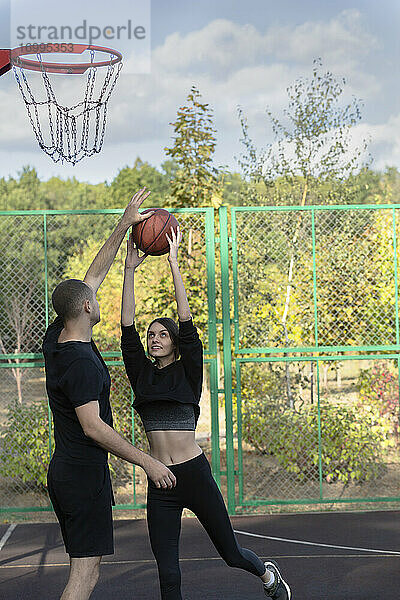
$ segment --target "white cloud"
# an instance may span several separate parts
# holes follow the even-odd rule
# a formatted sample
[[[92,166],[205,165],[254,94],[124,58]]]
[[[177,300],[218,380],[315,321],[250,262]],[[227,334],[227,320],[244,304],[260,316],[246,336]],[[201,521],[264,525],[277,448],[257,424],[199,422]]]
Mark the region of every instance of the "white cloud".
[[[183,36],[178,33],[174,33],[166,38],[165,43],[154,51],[152,58],[163,72],[200,72],[222,76],[227,79],[231,73],[247,66],[280,61],[292,61],[309,64],[314,57],[323,55],[325,60],[330,63],[343,64],[352,59],[365,56],[378,45],[376,39],[363,28],[362,17],[359,11],[351,9],[343,11],[336,17],[326,22],[321,21],[307,22],[297,26],[273,27],[263,34],[251,25],[238,25],[228,20],[220,19],[213,21],[202,29]]]
[[[377,93],[379,89],[377,78],[362,68],[362,62],[377,45],[376,39],[364,29],[360,12],[348,9],[326,22],[310,21],[296,26],[272,27],[263,33],[250,25],[241,25],[222,19],[212,21],[203,28],[184,35],[176,33],[167,37],[164,43],[153,51],[150,75],[124,75],[123,70],[112,97],[109,107],[106,141],[109,145],[129,144],[138,149],[132,153],[141,153],[142,144],[157,142],[162,146],[170,144],[172,129],[168,123],[175,120],[177,108],[183,105],[192,84],[196,84],[205,99],[214,109],[219,141],[241,137],[236,106],[242,105],[253,131],[265,144],[268,131],[265,109],[268,105],[276,114],[287,102],[286,87],[300,76],[310,76],[313,57],[322,56],[324,66],[329,67],[335,75],[345,75],[349,82],[348,91],[365,98]],[[34,146],[33,134],[22,102],[15,103],[18,90],[7,85],[0,94],[0,141],[2,148],[10,146],[23,148]],[[81,82],[70,76],[60,94],[68,94],[69,101],[82,99]],[[126,57],[128,62],[135,57]]]
[[[176,33],[167,37],[163,45],[153,50],[151,75],[133,78],[121,78],[110,108],[110,117],[113,121],[112,139],[116,140],[120,135],[123,140],[165,139],[173,134],[168,123],[175,119],[177,107],[182,105],[192,84],[196,84],[207,102],[214,108],[217,127],[221,136],[231,135],[234,130],[240,136],[237,115],[237,106],[242,104],[250,122],[256,122],[257,128],[266,129],[265,110],[267,106],[279,111],[286,102],[286,87],[300,76],[309,75],[313,58],[321,55],[324,64],[336,74],[344,75],[350,83],[347,87],[347,93],[369,97],[380,89],[375,77],[360,67],[360,62],[377,43],[374,37],[363,29],[361,14],[353,9],[343,12],[326,23],[317,21],[291,27],[272,28],[263,33],[250,25],[241,25],[222,19],[213,21],[201,29],[184,35]]]
[[[18,96],[19,92],[13,86],[0,91],[0,112],[1,116],[0,125],[0,144],[3,149],[7,148],[11,150],[15,148],[21,147],[27,142],[29,134],[29,129],[25,107]]]
[[[293,60],[297,62],[308,62],[317,56],[323,56],[328,63],[335,63],[342,66],[348,59],[360,58],[366,56],[373,49],[377,47],[377,39],[363,28],[362,15],[358,10],[350,9],[342,12],[336,17],[327,22],[318,21],[301,24],[294,28],[286,27],[274,30],[268,37],[271,43],[270,51],[278,58],[282,60]]]
[[[153,60],[163,72],[201,72],[209,74],[222,74],[226,76],[233,71],[248,64],[254,64],[257,59],[257,55],[263,44],[264,37],[252,25],[238,25],[227,20],[219,19],[212,22],[202,29],[182,36],[178,33],[174,33],[166,38],[165,43],[154,51]]]
[[[370,139],[370,149],[373,156],[377,156],[377,159],[373,166],[381,171],[388,166],[400,166],[400,112],[396,115],[391,115],[385,124],[364,124],[360,127]]]

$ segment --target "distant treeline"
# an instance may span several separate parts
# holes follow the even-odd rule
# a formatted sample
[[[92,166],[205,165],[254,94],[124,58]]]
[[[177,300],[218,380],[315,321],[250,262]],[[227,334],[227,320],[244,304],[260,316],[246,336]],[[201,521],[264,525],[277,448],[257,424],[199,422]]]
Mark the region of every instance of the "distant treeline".
[[[74,178],[64,180],[58,177],[53,177],[45,181],[40,180],[35,168],[27,166],[20,171],[17,178],[0,178],[0,210],[33,210],[46,209],[55,210],[121,208],[125,206],[134,192],[144,186],[153,191],[145,206],[168,206],[171,198],[171,184],[177,171],[177,164],[171,160],[165,161],[159,170],[138,157],[133,165],[123,167],[112,181],[95,184],[81,182]],[[290,183],[281,178],[268,185],[261,181],[257,183],[246,181],[240,173],[220,172],[223,203],[234,206],[253,205],[298,204],[298,196],[290,193]],[[382,173],[367,168],[341,184],[347,188],[351,185],[353,192],[351,199],[351,204],[379,204],[396,203],[400,201],[400,171],[394,167],[389,167]],[[336,190],[334,203],[329,192],[330,182],[322,182],[316,188],[319,192],[308,202],[314,204],[324,204],[341,203],[341,195]],[[349,203],[349,194],[343,194],[343,201]]]

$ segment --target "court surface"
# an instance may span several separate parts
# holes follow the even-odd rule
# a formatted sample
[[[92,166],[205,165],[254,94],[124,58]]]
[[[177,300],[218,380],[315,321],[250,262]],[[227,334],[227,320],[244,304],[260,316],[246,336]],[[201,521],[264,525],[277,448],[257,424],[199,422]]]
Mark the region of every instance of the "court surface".
[[[384,512],[300,514],[232,517],[232,522],[237,533],[240,544],[253,550],[263,558],[271,557],[278,561],[292,588],[293,600],[375,600],[379,598],[400,598],[400,511]],[[66,582],[68,571],[68,557],[63,550],[58,523],[0,525],[0,598],[10,600],[43,600],[58,599]],[[208,537],[195,518],[183,519],[181,539],[181,564],[183,584],[183,596],[185,600],[253,600],[265,598],[257,578],[237,569],[228,568],[218,556]],[[155,600],[159,598],[157,571],[148,540],[146,522],[142,520],[119,520],[114,522],[116,553],[112,556],[103,558],[99,583],[92,595],[92,600]]]

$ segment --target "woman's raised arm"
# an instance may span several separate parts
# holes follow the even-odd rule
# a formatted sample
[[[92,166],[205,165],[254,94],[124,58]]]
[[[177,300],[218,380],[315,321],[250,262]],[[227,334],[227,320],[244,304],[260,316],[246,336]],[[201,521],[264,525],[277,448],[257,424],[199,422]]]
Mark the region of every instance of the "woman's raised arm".
[[[176,297],[178,316],[180,321],[186,321],[190,319],[191,315],[188,300],[182,278],[180,272],[177,258],[179,245],[182,239],[182,235],[178,225],[177,234],[171,226],[171,240],[166,233],[166,237],[170,245],[170,250],[168,258],[171,269],[175,291],[175,299]]]
[[[127,253],[125,261],[124,278],[122,297],[121,316],[121,324],[124,326],[129,326],[133,324],[135,313],[134,279],[134,274],[135,270],[142,262],[146,256],[146,253],[140,257],[137,249],[134,244],[132,235],[131,234],[127,242]]]

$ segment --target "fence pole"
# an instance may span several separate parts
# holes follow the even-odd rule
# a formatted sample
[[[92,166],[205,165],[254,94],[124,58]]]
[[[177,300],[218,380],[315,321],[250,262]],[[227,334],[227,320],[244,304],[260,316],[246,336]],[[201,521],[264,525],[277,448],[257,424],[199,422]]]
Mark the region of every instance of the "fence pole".
[[[44,269],[45,303],[45,314],[46,330],[49,323],[48,296],[48,263],[47,240],[47,215],[43,213],[43,226],[44,260]],[[48,418],[48,425],[49,447],[49,460],[51,459],[52,453],[52,415],[48,399],[47,398]]]
[[[213,207],[206,207],[205,222],[206,259],[207,273],[207,292],[208,314],[208,347],[211,354],[217,356],[216,301],[215,260],[215,213]],[[211,465],[213,475],[219,487],[221,474],[220,457],[218,399],[217,367],[216,358],[209,361],[210,404],[211,404]]]
[[[234,514],[235,510],[235,480],[233,434],[232,386],[231,332],[230,303],[229,278],[229,259],[227,206],[223,206],[219,208],[220,231],[221,276],[222,302],[223,342],[224,384],[226,431],[226,447],[228,510],[229,514]]]

